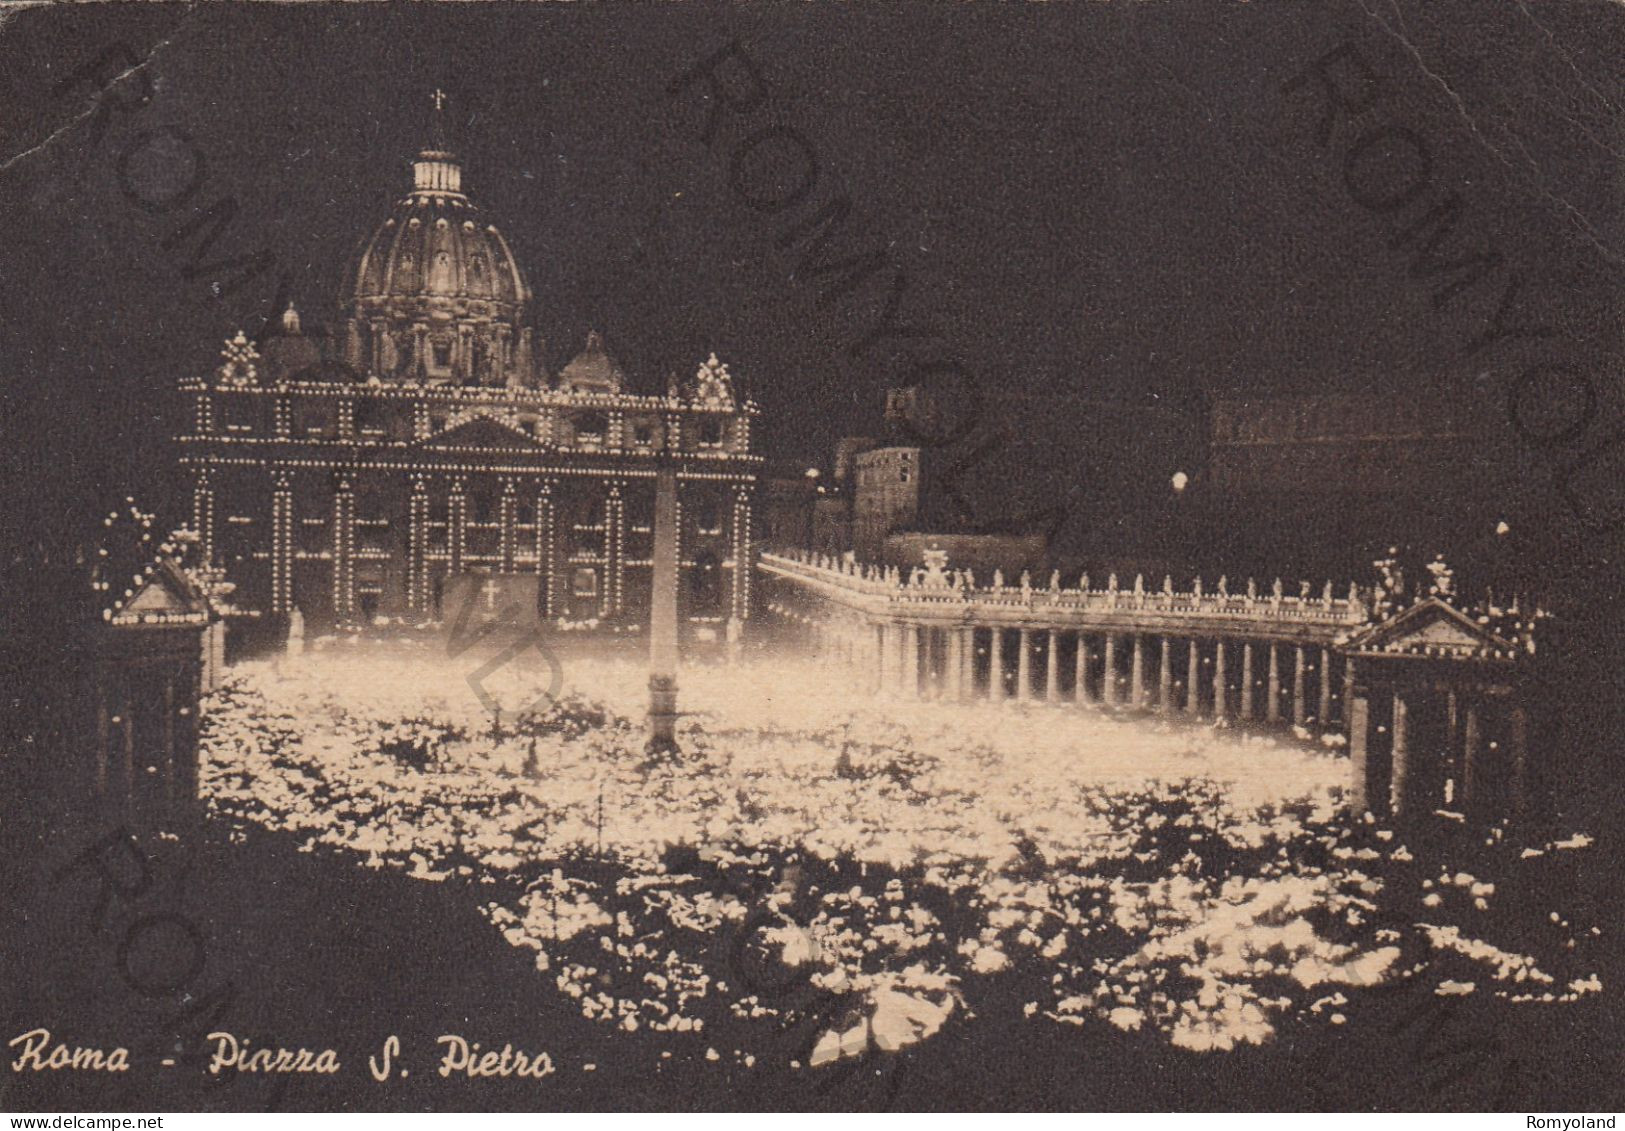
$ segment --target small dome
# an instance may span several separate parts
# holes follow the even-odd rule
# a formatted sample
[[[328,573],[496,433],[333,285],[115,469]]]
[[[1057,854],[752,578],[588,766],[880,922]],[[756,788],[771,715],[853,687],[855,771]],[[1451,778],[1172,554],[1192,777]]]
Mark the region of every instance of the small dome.
[[[321,367],[322,355],[317,343],[303,334],[298,313],[291,304],[280,321],[280,331],[266,339],[260,348],[261,356],[260,367],[267,380],[272,383],[297,377],[307,380],[322,380],[325,376],[316,371]]]
[[[597,331],[590,331],[585,347],[560,373],[559,387],[564,391],[575,393],[618,393],[621,389],[624,378],[622,370],[605,349],[602,337]]]

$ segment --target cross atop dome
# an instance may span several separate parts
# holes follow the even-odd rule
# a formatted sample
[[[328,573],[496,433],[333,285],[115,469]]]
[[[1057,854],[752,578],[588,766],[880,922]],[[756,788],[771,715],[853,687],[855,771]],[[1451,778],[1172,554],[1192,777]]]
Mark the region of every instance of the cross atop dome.
[[[436,87],[432,93],[431,138],[429,147],[420,152],[414,163],[414,190],[416,194],[432,194],[442,196],[461,196],[461,168],[450,148],[445,125],[444,110],[448,98],[443,89]]]

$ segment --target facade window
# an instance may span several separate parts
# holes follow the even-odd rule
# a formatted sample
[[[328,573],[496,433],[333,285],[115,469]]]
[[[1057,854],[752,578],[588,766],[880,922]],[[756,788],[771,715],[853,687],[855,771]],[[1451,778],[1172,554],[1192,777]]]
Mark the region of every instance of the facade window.
[[[722,533],[721,508],[714,499],[706,499],[699,505],[696,522],[699,533],[706,535],[718,535]]]
[[[708,417],[701,420],[699,427],[699,442],[702,447],[718,448],[722,446],[724,433],[723,422],[717,417]]]
[[[368,436],[383,436],[387,430],[388,419],[382,405],[366,400],[359,400],[355,406],[355,427],[360,434]]]
[[[597,579],[596,570],[589,568],[578,568],[572,574],[572,594],[579,598],[594,598],[597,594]]]
[[[307,407],[301,414],[301,432],[308,437],[323,437],[329,435],[333,426],[332,416],[327,409],[318,407]]]
[[[653,426],[647,423],[641,422],[634,426],[634,440],[640,446],[649,446],[653,444],[654,438]]]
[[[452,345],[450,341],[442,340],[437,340],[432,343],[432,350],[433,364],[440,369],[450,368],[452,355]]]

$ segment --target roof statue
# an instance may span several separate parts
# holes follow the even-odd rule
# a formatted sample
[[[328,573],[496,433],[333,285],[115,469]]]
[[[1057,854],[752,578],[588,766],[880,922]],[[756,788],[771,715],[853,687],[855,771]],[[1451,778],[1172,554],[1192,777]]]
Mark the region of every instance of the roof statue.
[[[616,361],[608,353],[602,336],[597,330],[589,331],[583,350],[560,371],[559,386],[561,390],[574,393],[615,393],[621,390],[625,376]]]
[[[221,354],[223,363],[217,371],[220,385],[241,387],[255,385],[258,379],[256,363],[260,360],[260,354],[253,343],[240,328],[233,338],[227,340]]]
[[[731,410],[735,402],[733,383],[726,364],[720,361],[714,351],[697,372],[694,378],[691,399],[704,407],[711,407],[723,410]]]

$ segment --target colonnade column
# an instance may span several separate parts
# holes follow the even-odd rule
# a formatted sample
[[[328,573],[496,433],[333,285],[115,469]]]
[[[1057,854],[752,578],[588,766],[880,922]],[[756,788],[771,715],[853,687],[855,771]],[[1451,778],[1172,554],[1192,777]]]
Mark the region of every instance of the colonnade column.
[[[1161,640],[1159,676],[1159,710],[1166,712],[1173,709],[1172,690],[1172,672],[1171,639],[1165,636]]]
[[[1390,811],[1396,815],[1409,814],[1409,733],[1408,704],[1402,696],[1396,693],[1393,697],[1391,734],[1392,744],[1390,790]]]
[[[1350,801],[1352,809],[1357,813],[1370,810],[1368,775],[1369,704],[1365,697],[1349,694],[1344,701],[1348,734],[1348,744],[1352,773],[1352,780]]]
[[[988,698],[996,703],[1005,699],[1005,687],[1003,675],[1003,629],[996,625],[991,628],[989,684]]]
[[[948,629],[947,684],[947,695],[953,701],[958,702],[964,698],[963,670],[964,666],[964,635],[967,630],[960,628]]]
[[[1193,638],[1189,641],[1185,712],[1194,714],[1198,711],[1200,690],[1199,653],[1199,645],[1197,639]]]
[[[1031,631],[1025,627],[1018,630],[1019,642],[1019,651],[1017,661],[1017,678],[1016,699],[1021,702],[1030,699],[1031,681],[1030,661],[1031,649]]]
[[[904,625],[903,632],[904,691],[911,697],[917,699],[921,697],[922,679],[920,647],[922,630],[918,625]]]
[[[1132,639],[1130,705],[1137,709],[1145,706],[1144,666],[1144,637],[1136,632]]]
[[[1268,664],[1267,687],[1266,720],[1272,723],[1280,721],[1280,679],[1278,645],[1273,641],[1268,644]]]
[[[1053,702],[1059,699],[1059,671],[1058,654],[1059,634],[1054,628],[1048,631],[1048,647],[1046,659],[1045,701]]]
[[[1117,705],[1118,699],[1116,676],[1116,636],[1108,632],[1104,638],[1102,686],[1102,701],[1108,705]]]
[[[1508,740],[1511,748],[1512,774],[1511,786],[1512,794],[1511,800],[1515,813],[1520,815],[1525,811],[1528,787],[1528,714],[1526,708],[1520,704],[1513,704],[1508,713]]]
[[[1464,704],[1463,717],[1463,774],[1460,804],[1463,809],[1470,809],[1478,800],[1481,786],[1482,732],[1478,703],[1469,698]]]
[[[1252,720],[1254,711],[1253,662],[1253,644],[1248,640],[1242,644],[1242,662],[1240,716],[1242,720]]]
[[[880,693],[886,692],[890,687],[893,664],[893,643],[891,639],[891,627],[889,623],[882,621],[871,627],[871,633],[876,637],[876,671],[875,690]]]
[[[1332,692],[1331,675],[1332,653],[1329,647],[1322,646],[1320,657],[1320,678],[1319,701],[1317,720],[1322,730],[1331,726],[1331,713]]]
[[[1080,704],[1087,703],[1089,699],[1087,683],[1088,671],[1088,653],[1087,635],[1080,631],[1077,635],[1077,645],[1074,664],[1075,674],[1073,697],[1074,701]]]
[[[1308,716],[1306,698],[1306,659],[1304,647],[1300,644],[1295,647],[1295,653],[1293,679],[1293,719],[1295,724],[1301,727],[1307,723]]]
[[[1228,718],[1228,697],[1225,654],[1226,648],[1223,638],[1217,641],[1215,649],[1215,667],[1213,684],[1214,702],[1214,718],[1222,720]]]
[[[958,630],[964,639],[959,648],[960,663],[964,663],[965,670],[960,679],[960,698],[965,699],[975,699],[977,695],[977,628],[968,625]]]

